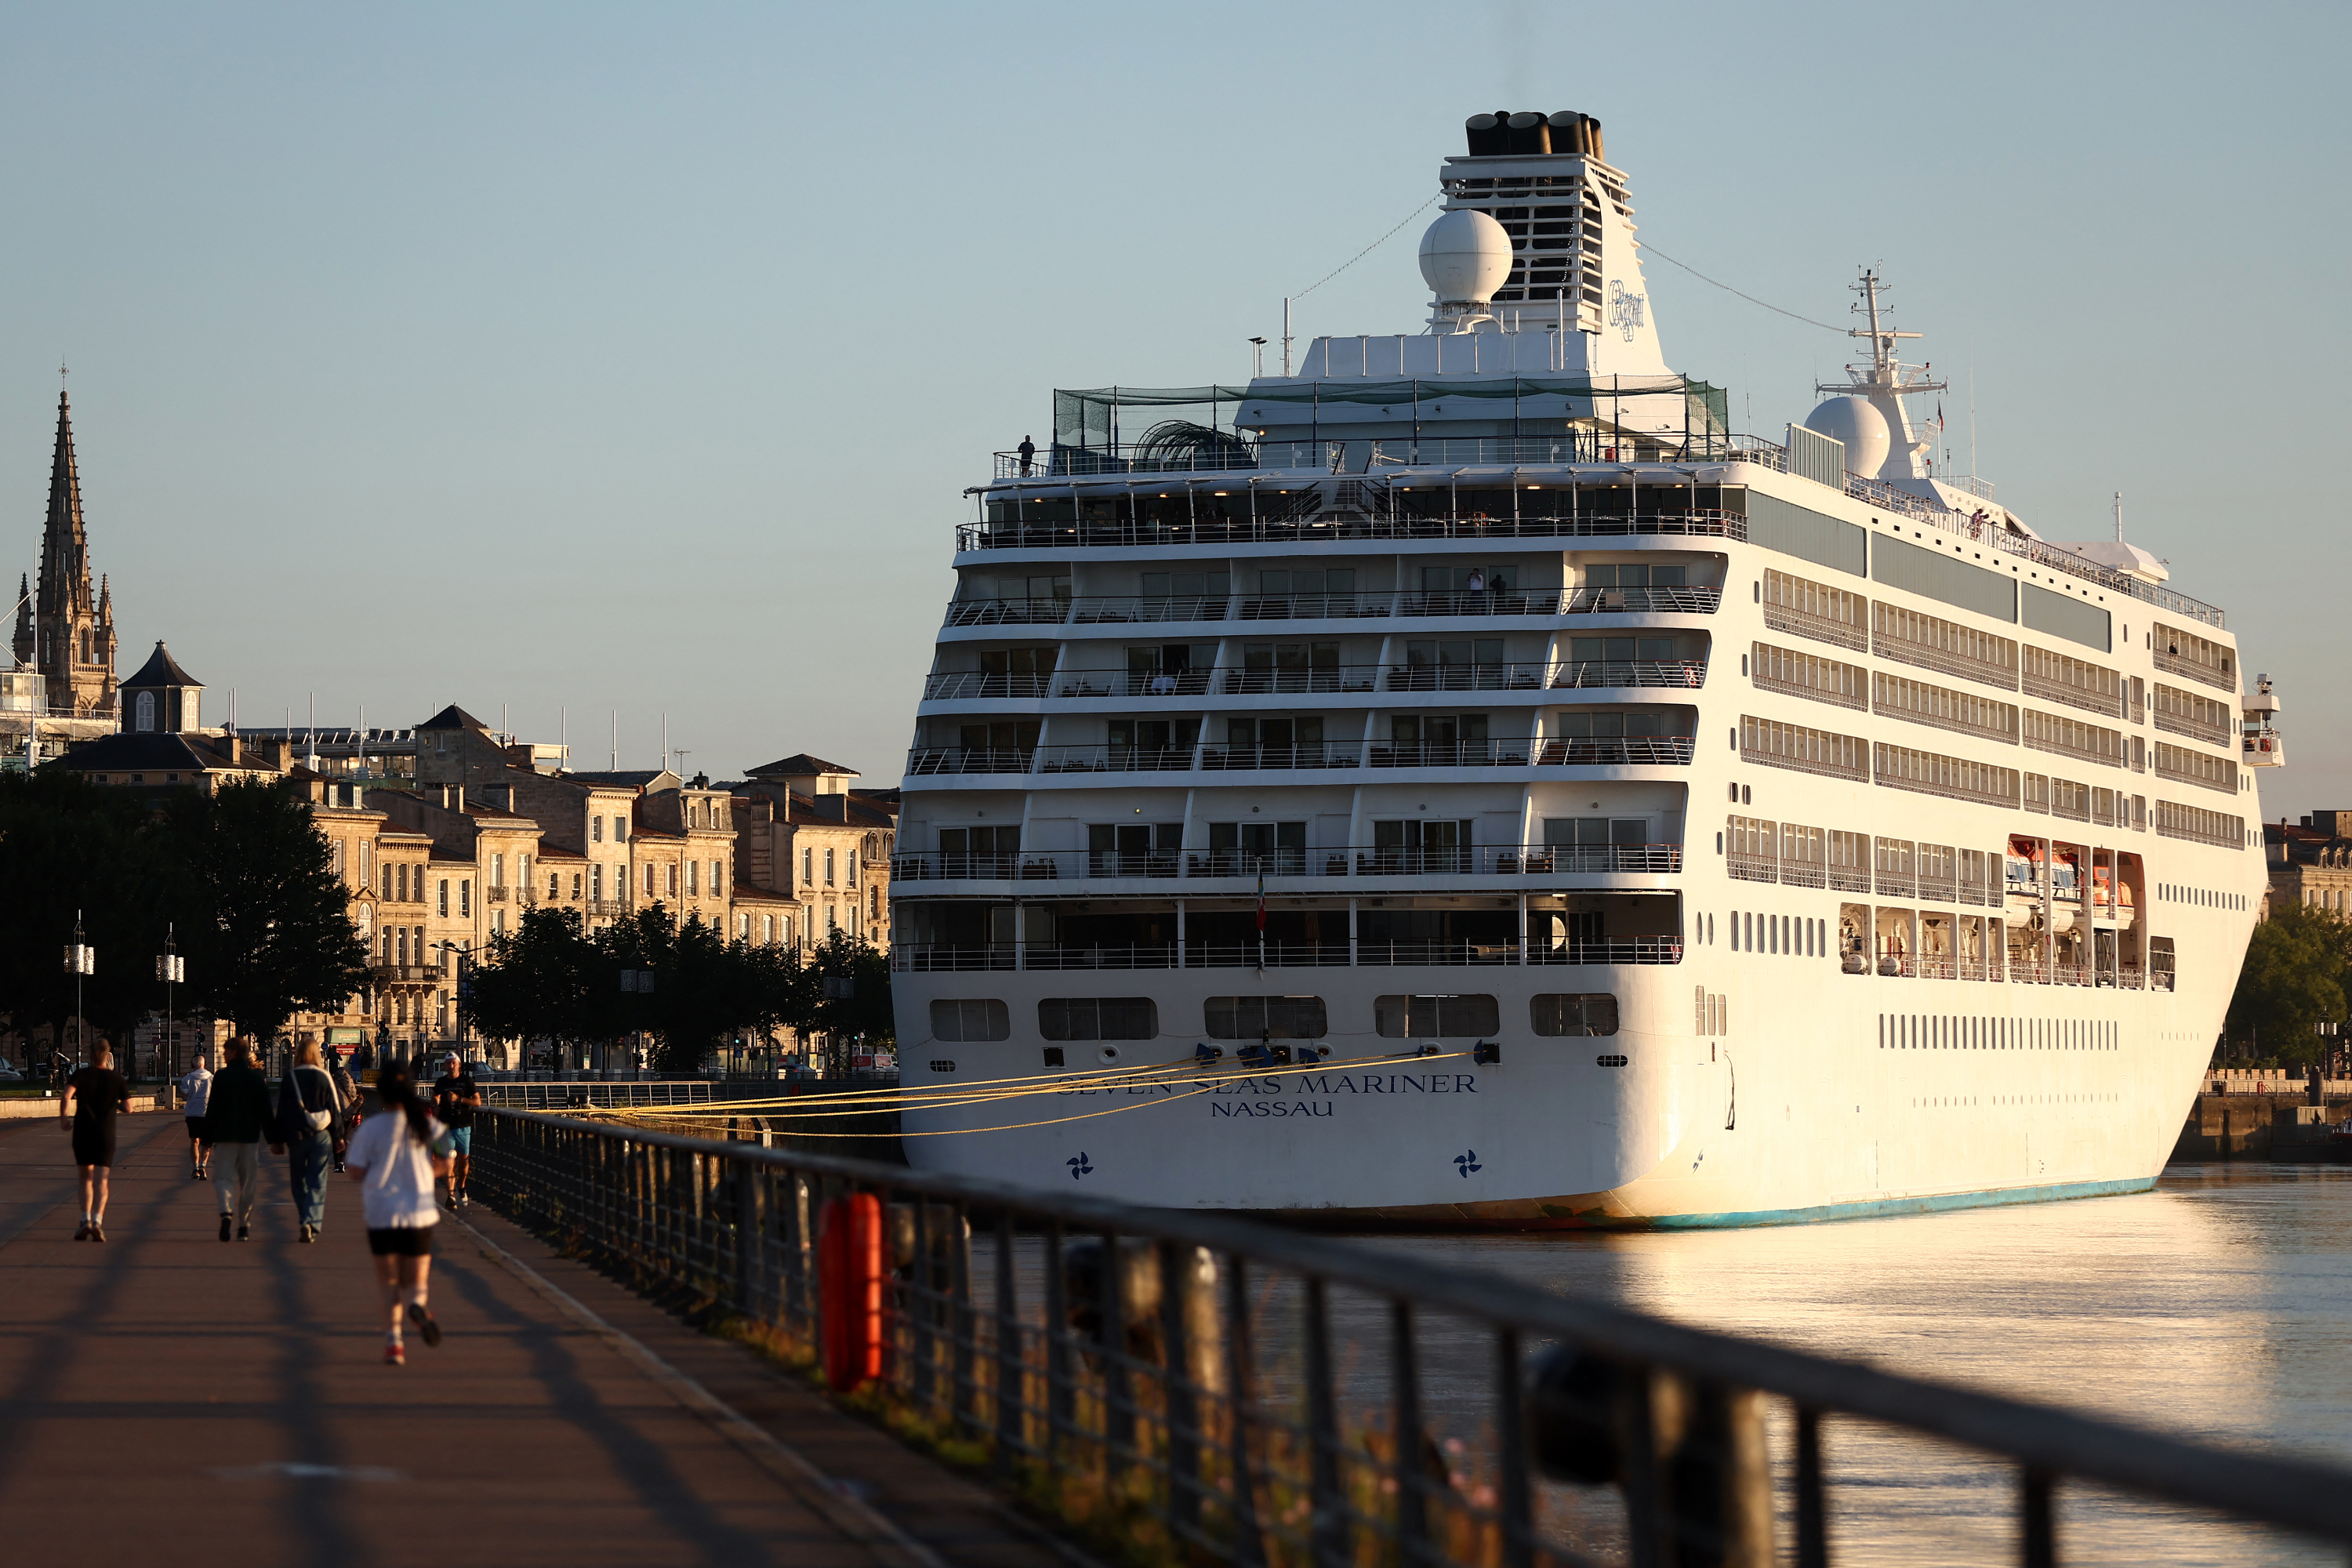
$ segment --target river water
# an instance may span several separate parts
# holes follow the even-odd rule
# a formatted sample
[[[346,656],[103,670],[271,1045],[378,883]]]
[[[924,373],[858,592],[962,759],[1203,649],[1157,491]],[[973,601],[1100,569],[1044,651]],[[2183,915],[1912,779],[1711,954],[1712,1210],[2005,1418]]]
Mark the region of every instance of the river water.
[[[2246,1163],[2173,1165],[2147,1194],[1804,1226],[1659,1234],[1375,1238],[1367,1241],[1687,1321],[2010,1395],[2044,1401],[2232,1447],[2284,1448],[2352,1467],[2352,1169]],[[1959,1451],[1847,1423],[1824,1437],[1838,1562],[1924,1563],[2015,1561],[2013,1472]],[[2205,1517],[2086,1494],[2077,1488],[2060,1501],[2062,1562],[2164,1564],[2340,1562],[2343,1556]]]

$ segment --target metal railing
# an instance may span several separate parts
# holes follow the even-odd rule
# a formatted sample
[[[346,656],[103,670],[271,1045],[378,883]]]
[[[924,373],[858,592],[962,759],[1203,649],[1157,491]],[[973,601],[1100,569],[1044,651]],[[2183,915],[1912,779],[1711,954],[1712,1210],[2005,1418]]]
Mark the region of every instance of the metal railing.
[[[948,628],[1000,626],[1074,626],[1413,617],[1638,614],[1712,614],[1720,607],[1721,590],[1706,586],[1579,587],[1558,590],[1496,590],[1484,594],[1379,591],[1286,594],[1224,594],[1157,596],[1132,595],[951,600],[942,624]]]
[[[1447,539],[1477,542],[1523,538],[1681,536],[1748,540],[1747,522],[1743,514],[1704,509],[1650,513],[1528,517],[1367,515],[1360,511],[1306,517],[1202,519],[1194,521],[1118,520],[1078,522],[1009,521],[958,526],[957,551],[1161,548],[1250,543],[1307,545],[1340,541]]]
[[[1677,936],[1654,935],[1583,941],[1397,942],[1370,939],[1312,942],[1173,943],[1083,946],[1035,943],[971,945],[896,943],[890,951],[891,967],[899,972],[987,970],[1118,970],[1238,967],[1357,967],[1572,964],[1579,965],[1673,964],[1682,963],[1683,944]]]
[[[1690,765],[1695,743],[1688,736],[1593,737],[1409,742],[1314,742],[1278,745],[1055,745],[1023,751],[971,750],[950,746],[914,747],[908,753],[907,774],[915,776],[984,773],[1071,773],[1216,771],[1278,771],[1368,768],[1449,768],[1501,766]]]
[[[1554,876],[1566,874],[1671,873],[1682,869],[1683,847],[1680,844],[1651,844],[1419,847],[1390,846],[1322,847],[1304,848],[1121,851],[1069,849],[975,853],[954,851],[899,851],[891,858],[891,875],[896,881],[968,880],[1004,882],[1138,879],[1274,879],[1417,876]]]
[[[2239,695],[2237,676],[2233,672],[2158,649],[2153,655],[2155,668],[2200,681],[2232,696]]]
[[[1827,1564],[1832,1538],[1877,1512],[1871,1465],[1902,1464],[1975,1478],[1981,1463],[1933,1446],[1954,1443],[2007,1468],[2019,1562],[2042,1568],[2060,1561],[2060,1498],[2068,1536],[2096,1551],[2100,1524],[2178,1531],[2184,1506],[2251,1524],[2231,1552],[2275,1556],[2268,1526],[2352,1544],[2352,1472],[2283,1455],[2227,1449],[1675,1322],[1461,1266],[1214,1214],[1136,1208],[1067,1188],[1033,1188],[771,1147],[486,1108],[473,1140],[473,1194],[524,1226],[661,1299],[706,1302],[792,1360],[817,1363],[834,1390],[882,1405],[894,1426],[962,1447],[998,1486],[1021,1489],[1070,1527],[1145,1560],[1290,1568],[1381,1562],[1409,1568],[1542,1568],[1608,1559],[1640,1564]],[[1073,1176],[1093,1169],[1074,1142]]]
[[[2154,715],[2154,726],[2158,731],[2178,734],[2212,745],[2225,747],[2231,745],[2236,726],[2227,722],[2211,722],[2158,709]]]
[[[2111,693],[2097,692],[2075,684],[2052,679],[2028,670],[2021,674],[2021,689],[2027,695],[2040,697],[2109,717],[2124,718],[2127,705],[2122,688]]]

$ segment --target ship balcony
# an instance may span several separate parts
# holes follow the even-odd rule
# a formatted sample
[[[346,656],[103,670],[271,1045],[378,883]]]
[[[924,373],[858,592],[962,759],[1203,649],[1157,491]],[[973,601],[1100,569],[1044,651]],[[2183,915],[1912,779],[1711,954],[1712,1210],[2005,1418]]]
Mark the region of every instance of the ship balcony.
[[[1696,742],[1689,736],[1536,738],[1412,742],[1328,742],[1277,745],[1123,746],[1108,744],[1040,746],[1030,750],[969,749],[957,746],[919,746],[908,750],[907,777],[976,774],[1043,774],[1223,772],[1280,772],[1356,769],[1453,769],[1487,767],[1690,766]]]
[[[1474,846],[1455,847],[1367,846],[1241,850],[1032,850],[1007,852],[906,851],[892,856],[893,884],[938,883],[981,884],[1179,881],[1218,885],[1221,891],[1249,890],[1262,873],[1271,890],[1332,879],[1497,878],[1674,874],[1683,869],[1683,846],[1673,843]]]
[[[2245,725],[2242,739],[2242,760],[2247,768],[2284,766],[2283,739],[2274,728],[2266,723]]]
[[[1585,587],[1560,589],[1474,592],[1379,592],[1143,596],[1130,595],[958,599],[948,604],[942,626],[949,629],[1003,626],[1168,624],[1419,617],[1551,617],[1569,615],[1713,614],[1720,607],[1721,590],[1707,586]]]
[[[1270,668],[1205,670],[1079,669],[1049,675],[960,671],[936,673],[928,678],[922,699],[927,701],[1032,699],[1179,698],[1204,695],[1372,694],[1381,692],[1542,692],[1554,689],[1699,689],[1705,685],[1706,664],[1701,659],[1651,659],[1381,665],[1332,665],[1317,668]]]
[[[2156,711],[2154,725],[2158,731],[2177,734],[2214,746],[2226,747],[2231,743],[2231,726],[2225,721],[2210,721],[2160,709]]]
[[[1644,936],[1577,941],[1424,942],[1348,941],[1066,946],[1041,943],[958,946],[901,942],[892,945],[890,965],[897,972],[1130,970],[1332,967],[1620,965],[1673,964],[1682,963],[1683,942],[1677,936]]]
[[[2235,672],[2229,666],[2205,663],[2165,649],[2154,651],[2153,660],[2156,669],[2193,679],[2233,696],[2238,694],[2238,681]]]
[[[1346,541],[1438,540],[1485,542],[1499,540],[1652,536],[1707,537],[1746,542],[1748,533],[1744,514],[1717,509],[1689,508],[1607,515],[1587,512],[1540,516],[1421,514],[1366,515],[1360,511],[1324,515],[1265,517],[1113,518],[1085,521],[1013,520],[958,526],[958,552],[1011,550],[1057,552],[1074,549],[1144,548],[1160,549],[1257,543],[1305,546]],[[1664,508],[1671,505],[1675,489],[1643,490]]]

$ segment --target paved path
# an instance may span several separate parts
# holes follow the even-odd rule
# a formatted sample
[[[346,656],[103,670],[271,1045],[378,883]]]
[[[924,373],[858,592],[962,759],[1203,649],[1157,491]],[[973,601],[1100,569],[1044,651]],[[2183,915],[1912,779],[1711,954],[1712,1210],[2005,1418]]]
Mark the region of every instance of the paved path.
[[[411,1335],[406,1368],[381,1365],[382,1330],[353,1188],[336,1178],[322,1244],[299,1245],[282,1161],[268,1161],[253,1242],[219,1244],[210,1184],[190,1182],[181,1119],[157,1114],[125,1119],[105,1245],[72,1242],[79,1208],[65,1137],[51,1123],[0,1127],[0,1555],[15,1568],[50,1564],[428,1565],[772,1564],[822,1568],[1065,1568],[1072,1562],[958,1477],[921,1460],[733,1347],[701,1337],[478,1210],[444,1228],[432,1299],[448,1336],[436,1351]],[[820,1458],[830,1487],[814,1486],[682,1404],[675,1390],[483,1252],[479,1233],[800,1454]]]

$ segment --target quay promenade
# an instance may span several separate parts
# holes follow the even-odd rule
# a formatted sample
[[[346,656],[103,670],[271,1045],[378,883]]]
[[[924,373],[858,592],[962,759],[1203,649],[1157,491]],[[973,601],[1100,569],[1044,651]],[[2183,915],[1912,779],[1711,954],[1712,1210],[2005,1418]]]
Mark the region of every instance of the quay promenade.
[[[405,1369],[381,1364],[382,1326],[352,1185],[335,1180],[323,1244],[299,1246],[282,1161],[268,1161],[252,1242],[219,1244],[211,1185],[191,1182],[179,1116],[126,1116],[104,1245],[74,1243],[78,1197],[65,1138],[48,1121],[0,1124],[0,1508],[11,1564],[792,1564],[793,1568],[1068,1568],[1069,1560],[962,1480],[843,1414],[737,1347],[695,1332],[478,1208],[444,1223],[431,1297],[447,1338],[433,1350],[411,1334]],[[602,1320],[601,1332],[546,1293],[548,1286]],[[715,1398],[756,1431],[711,1415]]]

